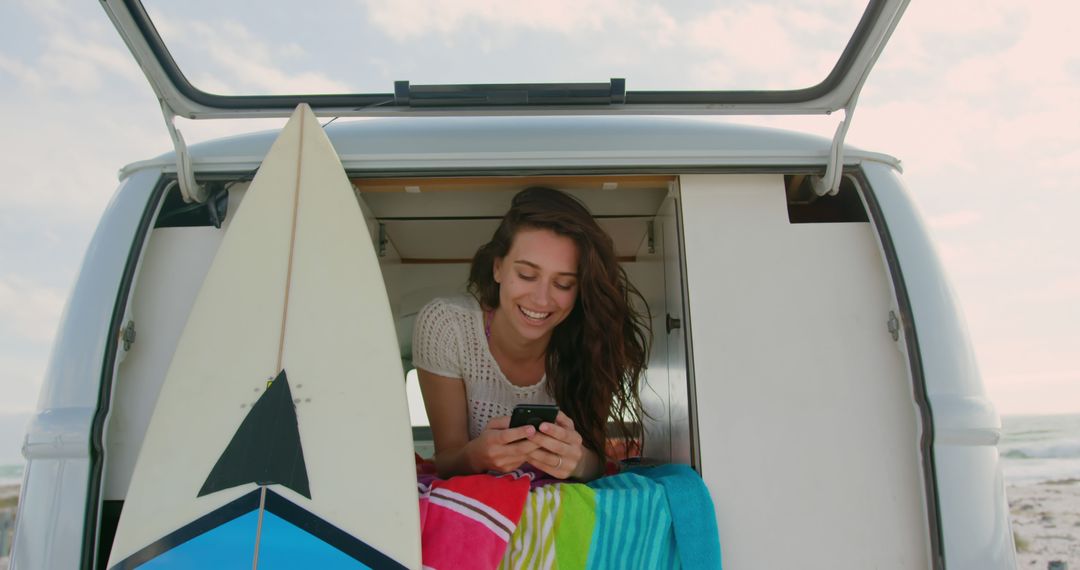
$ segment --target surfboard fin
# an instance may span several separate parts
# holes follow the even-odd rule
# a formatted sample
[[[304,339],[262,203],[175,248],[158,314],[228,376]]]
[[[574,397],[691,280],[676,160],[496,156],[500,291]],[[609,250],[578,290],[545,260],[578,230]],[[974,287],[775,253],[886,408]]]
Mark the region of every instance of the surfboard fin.
[[[287,487],[309,499],[311,498],[308,476],[299,434],[298,421],[286,373],[283,369],[250,410],[208,476],[197,496],[202,496],[248,483],[263,485],[277,484]]]

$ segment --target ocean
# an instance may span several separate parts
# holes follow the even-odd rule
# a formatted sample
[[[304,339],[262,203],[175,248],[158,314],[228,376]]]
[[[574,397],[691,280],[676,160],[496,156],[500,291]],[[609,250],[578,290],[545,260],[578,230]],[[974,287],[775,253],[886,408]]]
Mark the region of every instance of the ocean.
[[[1080,414],[1065,414],[1061,415],[1019,415],[1002,417],[1003,431],[998,447],[1002,460],[1002,466],[1006,483],[1019,485],[1067,479],[1080,479]]]
[[[18,485],[22,483],[23,468],[23,464],[4,464],[0,466],[0,487],[11,485]]]
[[[1080,414],[1061,415],[1019,415],[1002,417],[1003,429],[1002,438],[998,447],[1001,454],[1003,472],[1007,484],[1019,485],[1074,478],[1080,480]],[[0,463],[0,486],[20,484],[22,479],[23,463],[9,460]]]

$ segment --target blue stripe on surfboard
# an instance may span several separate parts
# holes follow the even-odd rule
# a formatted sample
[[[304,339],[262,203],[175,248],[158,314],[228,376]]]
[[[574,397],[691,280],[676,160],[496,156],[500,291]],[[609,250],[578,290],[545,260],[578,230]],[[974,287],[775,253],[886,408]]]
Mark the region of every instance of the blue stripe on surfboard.
[[[172,532],[117,563],[112,568],[116,570],[127,570],[142,566],[150,560],[194,539],[212,529],[225,525],[238,518],[258,509],[259,503],[259,490],[255,490],[211,512]],[[251,556],[254,552],[254,538],[253,536]]]
[[[258,511],[252,511],[219,527],[215,528],[148,561],[138,568],[148,570],[211,568],[250,568],[253,560],[258,519]],[[370,566],[358,561],[302,529],[267,511],[263,517],[260,549],[257,568],[268,570],[303,568],[370,570]]]
[[[258,511],[252,511],[240,517],[206,532],[151,559],[139,566],[140,569],[151,570],[209,568],[232,569],[251,568],[254,556],[256,534],[258,523]]]
[[[270,570],[308,568],[316,568],[328,570],[349,569],[370,569],[371,567],[351,557],[316,536],[270,512],[264,514],[257,569],[262,570]]]
[[[402,565],[364,542],[266,488],[263,522],[259,547],[258,568],[342,568],[384,570],[405,569]],[[113,567],[118,569],[145,568],[150,569],[183,568],[250,568],[254,558],[259,510],[259,488],[190,523],[137,552]],[[243,566],[235,566],[242,559]]]
[[[268,490],[265,501],[265,508],[267,515],[271,513],[307,532],[354,559],[363,563],[375,570],[405,570],[404,566],[356,537],[351,535],[272,491]],[[267,547],[267,537],[264,533],[260,547],[260,553]],[[262,566],[262,554],[260,554],[260,568]],[[357,509],[363,505],[355,505]]]

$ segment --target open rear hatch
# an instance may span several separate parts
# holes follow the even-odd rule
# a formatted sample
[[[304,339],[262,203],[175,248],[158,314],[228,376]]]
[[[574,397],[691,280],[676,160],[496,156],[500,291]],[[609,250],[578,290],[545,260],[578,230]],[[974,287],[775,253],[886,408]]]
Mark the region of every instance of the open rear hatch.
[[[476,5],[453,5],[444,13],[424,12],[427,6],[403,7],[393,2],[341,3],[309,10],[252,10],[246,5],[197,2],[180,6],[159,0],[100,0],[159,98],[176,149],[181,189],[186,200],[205,201],[205,191],[195,183],[186,146],[172,118],[286,117],[301,102],[322,116],[427,115],[648,114],[828,114],[843,109],[846,117],[838,126],[824,175],[813,184],[819,194],[838,192],[842,145],[859,91],[905,9],[909,0],[869,0],[860,13],[858,5],[818,9],[753,6],[706,8],[669,5],[629,10],[620,4],[607,11],[599,6],[502,8],[496,13]],[[440,83],[424,84],[407,78],[412,73],[427,73]],[[582,81],[573,80],[593,69],[604,75]],[[214,20],[192,18],[192,14],[214,14]],[[466,30],[463,37],[451,35],[450,30]],[[416,61],[425,61],[425,72],[418,71]]]
[[[298,14],[293,10],[251,12],[249,5],[213,4],[215,26],[190,16],[201,12],[197,5],[178,5],[158,0],[101,0],[104,7],[141,66],[156,94],[177,115],[193,119],[289,115],[300,102],[308,103],[319,116],[353,116],[407,113],[480,114],[608,113],[799,114],[830,113],[850,106],[906,7],[907,0],[869,0],[860,14],[858,4],[830,9],[785,8],[786,14],[767,6],[706,10],[666,5],[655,17],[653,38],[627,38],[625,19],[643,16],[602,13],[583,18],[579,14],[531,8],[536,14],[516,14],[511,6],[494,16],[456,6],[446,14],[411,14],[412,29],[395,29],[394,11],[386,6],[341,3],[344,14],[329,13],[333,6]],[[274,46],[277,64],[292,66],[299,81],[237,81],[224,61],[243,54],[247,44]],[[639,49],[658,50],[656,59],[673,58],[658,70],[605,49],[641,40],[656,43]],[[482,29],[489,38],[457,46],[446,30],[455,24]],[[449,70],[417,72],[414,57],[436,58],[438,48],[452,52],[444,58]],[[408,75],[423,72],[436,78],[469,77],[470,83],[420,84]],[[743,59],[755,69],[716,66],[717,62]],[[581,83],[574,77],[600,67],[602,75]],[[235,52],[225,56],[207,43],[234,45]],[[431,24],[432,18],[444,18],[447,23]],[[259,63],[258,53],[250,53],[252,63]],[[507,37],[508,29],[522,38]]]

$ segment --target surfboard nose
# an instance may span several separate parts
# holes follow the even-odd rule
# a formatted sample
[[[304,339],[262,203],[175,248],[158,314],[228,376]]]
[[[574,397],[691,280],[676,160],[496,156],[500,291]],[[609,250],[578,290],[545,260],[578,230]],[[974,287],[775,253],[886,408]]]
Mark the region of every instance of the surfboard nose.
[[[337,154],[308,104],[299,105],[270,149],[232,219],[192,309],[168,371],[135,468],[112,550],[111,566],[149,548],[163,556],[176,547],[177,529],[184,529],[185,540],[196,540],[209,520],[220,521],[223,511],[240,520],[235,502],[260,489],[281,501],[285,514],[257,507],[264,523],[268,512],[281,519],[284,539],[270,550],[303,551],[313,538],[286,529],[309,522],[343,543],[363,546],[336,550],[352,557],[374,553],[408,567],[420,568],[420,532],[411,431],[403,371],[385,285],[363,215]],[[253,544],[267,543],[246,532],[233,532],[226,548],[251,556]]]

